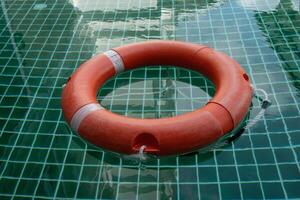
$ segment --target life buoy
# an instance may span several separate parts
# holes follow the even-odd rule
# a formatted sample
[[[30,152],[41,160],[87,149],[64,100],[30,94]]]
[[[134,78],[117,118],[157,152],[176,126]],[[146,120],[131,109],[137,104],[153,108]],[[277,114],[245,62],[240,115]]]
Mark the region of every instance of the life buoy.
[[[241,122],[248,112],[253,93],[248,76],[238,63],[229,57],[206,46],[174,41],[152,41],[127,45],[112,49],[83,63],[69,79],[62,92],[62,108],[66,121],[70,124],[71,128],[91,143],[105,149],[125,154],[135,154],[142,147],[145,152],[157,155],[170,155],[190,152],[206,146],[232,130]],[[117,73],[139,67],[152,65],[169,65],[183,67],[200,72],[214,83],[216,90],[214,97],[203,107],[194,111],[173,117],[156,119],[143,119],[127,117],[113,113],[105,109],[97,102],[96,95],[98,90],[104,82]]]

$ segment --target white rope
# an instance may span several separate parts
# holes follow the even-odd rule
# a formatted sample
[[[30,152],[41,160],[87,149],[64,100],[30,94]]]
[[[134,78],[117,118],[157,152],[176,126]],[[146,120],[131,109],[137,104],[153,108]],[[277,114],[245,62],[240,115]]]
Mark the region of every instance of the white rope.
[[[121,156],[124,157],[122,158],[126,160],[139,161],[145,161],[150,158],[150,156],[144,152],[146,148],[146,145],[142,145],[139,149],[138,153],[129,155],[125,155]]]
[[[146,160],[147,158],[144,152],[145,148],[146,150],[146,145],[142,145],[139,150],[139,156],[140,160]]]
[[[264,116],[266,109],[261,109],[257,115],[251,120],[249,120],[246,126],[244,126],[245,131],[247,129],[248,129],[257,123],[257,121],[258,121]]]
[[[268,95],[263,89],[257,88],[256,89],[252,86],[254,89],[254,91],[258,91],[256,92],[261,91],[259,92],[263,93],[264,97],[263,99],[267,101],[269,101],[268,96]]]
[[[247,125],[245,126],[244,127],[245,130],[248,129],[254,125],[263,117],[265,113],[267,108],[269,107],[271,103],[268,97],[268,94],[263,89],[257,88],[256,88],[252,85],[251,85],[254,90],[254,92],[255,96],[262,99],[261,109],[258,113],[253,119],[249,120],[248,121]],[[263,94],[263,98],[262,98],[258,96],[257,92],[261,92]]]

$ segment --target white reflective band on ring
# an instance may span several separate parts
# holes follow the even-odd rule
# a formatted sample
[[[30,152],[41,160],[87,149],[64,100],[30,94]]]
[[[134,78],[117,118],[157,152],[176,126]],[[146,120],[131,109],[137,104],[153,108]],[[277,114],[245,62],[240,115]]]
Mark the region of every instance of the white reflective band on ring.
[[[121,57],[117,52],[113,50],[110,50],[103,53],[110,59],[114,66],[116,73],[118,73],[124,71],[124,65],[123,61]]]
[[[70,124],[71,128],[75,131],[78,132],[79,127],[82,121],[87,115],[96,110],[99,110],[104,109],[100,104],[96,103],[91,103],[82,107],[77,111],[76,112],[73,116]]]

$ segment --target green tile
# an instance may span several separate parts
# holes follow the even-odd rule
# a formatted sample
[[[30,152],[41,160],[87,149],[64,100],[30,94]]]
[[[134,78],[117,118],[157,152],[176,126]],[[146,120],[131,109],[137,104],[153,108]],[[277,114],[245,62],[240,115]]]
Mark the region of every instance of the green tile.
[[[20,177],[22,171],[24,167],[24,164],[22,163],[9,162],[7,163],[6,164],[5,170],[3,175],[9,177]]]
[[[261,180],[279,180],[279,172],[276,167],[275,165],[261,165],[263,166],[259,166],[259,171]]]
[[[179,186],[180,188],[179,190],[180,194],[179,199],[199,199],[199,196],[197,190],[198,192],[198,185],[196,184],[183,184]]]
[[[62,171],[62,166],[59,164],[48,164],[43,167],[42,178],[48,179],[52,179],[55,180],[59,179],[61,171]]]
[[[275,199],[273,198],[280,199],[284,199],[285,197],[284,193],[284,189],[283,189],[281,184],[279,183],[271,182],[273,183],[263,183],[263,189],[265,196],[265,198],[270,199]]]
[[[13,133],[3,132],[2,136],[0,138],[0,144],[8,145],[12,145],[14,144],[16,139],[18,135],[15,133]]]
[[[116,197],[116,184],[106,184],[108,183],[104,184],[100,183],[99,186],[99,190],[100,192],[98,193],[97,198],[102,199],[115,199]]]
[[[66,165],[65,164],[62,174],[62,178],[66,180],[78,180],[80,174],[81,168],[80,166]]]
[[[96,194],[97,190],[97,185],[92,183],[80,183],[78,187],[78,190],[76,198],[90,199],[94,199],[96,197],[97,193]]]
[[[241,192],[238,184],[223,184],[221,187],[221,194],[223,199],[241,199]]]
[[[44,162],[46,158],[46,156],[49,150],[47,149],[41,149],[36,148],[32,149],[32,150],[29,156],[29,161],[40,162]]]
[[[152,185],[141,185],[139,186],[138,199],[156,199],[157,195],[157,186],[154,184],[150,184]]]
[[[20,181],[16,192],[18,193],[16,194],[25,195],[31,195],[33,194],[37,184],[37,180],[23,180],[21,179]]]
[[[275,163],[274,155],[272,151],[270,150],[272,149],[257,149],[254,151],[256,159],[258,163],[269,164]]]
[[[74,198],[78,182],[77,184],[77,182],[63,181],[64,182],[60,182],[58,191],[57,196],[59,197],[70,198]]]
[[[259,183],[242,183],[241,185],[243,192],[243,198],[248,199],[262,199],[263,195],[262,197],[262,190]]]
[[[278,163],[285,162],[297,162],[292,150],[287,148],[283,148],[285,149],[276,149],[275,151],[275,155]]]
[[[11,155],[10,160],[15,161],[25,161],[27,157],[29,154],[30,150],[26,148],[27,149],[20,147],[14,147],[14,149],[12,151]]]
[[[180,183],[189,182],[197,182],[197,173],[196,168],[186,167],[180,167],[178,172],[179,176],[179,181]]]
[[[82,169],[82,171],[81,180],[86,181],[98,181],[99,179],[101,167],[97,166],[87,166]]]
[[[58,181],[51,181],[41,180],[38,185],[37,188],[37,194],[41,195],[39,196],[48,197],[53,197],[54,195],[54,193],[58,183],[56,182]]]
[[[17,183],[17,179],[2,178],[0,182],[0,193],[3,194],[10,194],[12,195],[14,191],[15,187]]]
[[[237,169],[234,167],[224,167],[222,166],[218,168],[219,178],[219,179],[221,182],[232,181],[236,181],[238,180],[237,173]]]
[[[238,172],[240,179],[240,181],[258,181],[259,179],[259,175],[257,171],[258,171],[257,167],[253,166],[242,166],[238,167]]]
[[[286,180],[300,180],[300,172],[298,167],[296,163],[294,164],[285,164],[279,165],[280,172],[283,179]]]
[[[39,177],[42,172],[42,170],[44,166],[43,164],[31,163],[26,163],[26,165],[24,165],[24,169],[23,176],[21,177],[27,178],[31,178],[35,179],[39,178]]]
[[[254,164],[255,162],[253,154],[253,151],[251,150],[243,150],[239,151],[235,151],[235,154],[237,163],[242,164]]]
[[[204,199],[218,199],[222,197],[219,196],[219,192],[218,185],[216,184],[206,184],[204,185],[200,185],[200,197]]]
[[[298,180],[295,182],[286,182],[284,183],[284,187],[286,191],[288,197],[291,198],[298,198],[300,197],[300,193],[298,187],[299,189],[300,183],[300,181]]]
[[[223,151],[219,153],[218,153],[216,157],[217,161],[218,164],[221,165],[225,165],[234,164],[234,160],[233,153],[232,151]]]
[[[212,167],[199,167],[198,170],[199,176],[198,174],[199,178],[199,181],[202,182],[216,182],[217,180],[217,172],[216,168]]]

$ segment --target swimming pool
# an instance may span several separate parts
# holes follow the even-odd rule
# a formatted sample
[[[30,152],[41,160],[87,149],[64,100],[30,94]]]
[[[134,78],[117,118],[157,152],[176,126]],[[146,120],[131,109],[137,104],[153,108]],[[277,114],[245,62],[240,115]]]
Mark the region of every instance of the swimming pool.
[[[300,23],[299,0],[185,0],[120,0],[116,1],[100,0],[41,1],[31,0],[2,0],[0,14],[0,156],[0,199],[31,199],[32,197],[46,199],[65,199],[69,198],[88,199],[273,199],[300,199],[300,67]],[[272,103],[263,118],[231,144],[206,153],[165,159],[158,159],[141,166],[123,160],[88,144],[69,129],[63,118],[60,103],[62,86],[78,66],[86,60],[113,47],[153,39],[163,39],[185,41],[207,45],[229,55],[239,62],[248,73],[254,86],[266,91]],[[153,118],[172,116],[191,111],[204,105],[214,93],[214,87],[210,82],[197,73],[179,68],[161,66],[134,70],[121,74],[107,82],[99,93],[98,97],[104,107],[118,113],[134,117]],[[259,111],[259,102],[254,98],[250,118]]]

